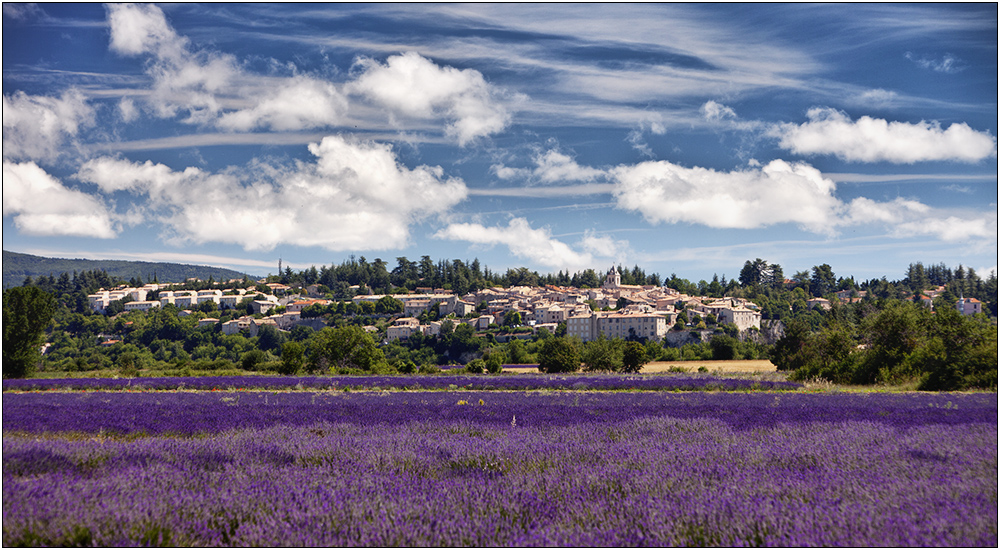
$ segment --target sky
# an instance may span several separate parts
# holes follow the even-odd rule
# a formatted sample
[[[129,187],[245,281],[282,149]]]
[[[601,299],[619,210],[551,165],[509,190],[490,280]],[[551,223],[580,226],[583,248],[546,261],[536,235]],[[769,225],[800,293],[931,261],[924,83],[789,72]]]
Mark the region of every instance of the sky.
[[[248,4],[3,4],[3,249],[51,257],[161,261],[222,266],[260,276],[277,272],[278,262],[296,269],[339,264],[353,257],[395,265],[398,257],[478,260],[495,272],[523,266],[543,274],[638,265],[648,272],[696,281],[737,277],[746,259],[780,264],[787,276],[826,263],[840,277],[902,279],[910,263],[965,265],[985,275],[997,267],[997,4]]]

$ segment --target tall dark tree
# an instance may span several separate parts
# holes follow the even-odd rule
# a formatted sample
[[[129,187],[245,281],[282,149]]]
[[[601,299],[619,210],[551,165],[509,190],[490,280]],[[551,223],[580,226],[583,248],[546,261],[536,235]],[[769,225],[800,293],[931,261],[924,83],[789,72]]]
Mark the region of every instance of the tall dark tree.
[[[40,358],[40,347],[42,343],[44,331],[54,315],[56,308],[56,300],[52,295],[36,287],[16,287],[4,291],[2,307],[3,329],[2,353],[3,363],[3,378],[22,378],[31,375]]]

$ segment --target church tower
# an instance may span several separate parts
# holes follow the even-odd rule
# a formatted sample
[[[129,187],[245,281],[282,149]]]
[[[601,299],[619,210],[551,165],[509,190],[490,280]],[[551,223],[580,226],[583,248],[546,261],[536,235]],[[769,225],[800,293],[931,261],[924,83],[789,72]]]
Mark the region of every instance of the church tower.
[[[614,264],[611,269],[608,273],[602,286],[604,288],[611,288],[609,289],[619,288],[621,284],[621,278],[620,274]]]

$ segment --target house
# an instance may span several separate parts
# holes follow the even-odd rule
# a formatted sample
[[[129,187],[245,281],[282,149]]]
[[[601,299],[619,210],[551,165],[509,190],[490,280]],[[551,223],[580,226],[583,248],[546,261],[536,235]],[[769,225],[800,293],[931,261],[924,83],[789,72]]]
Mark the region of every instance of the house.
[[[806,301],[807,306],[811,309],[818,307],[827,310],[831,309],[831,304],[829,300],[822,298],[813,298]]]
[[[387,340],[407,339],[414,333],[423,332],[417,318],[407,317],[396,319],[391,326],[387,328]]]
[[[154,308],[160,307],[161,303],[158,301],[134,301],[132,302],[128,302],[124,304],[124,311],[148,311]]]
[[[213,318],[203,318],[198,321],[198,328],[208,327],[213,326],[219,322],[219,319]]]
[[[960,298],[956,303],[955,308],[963,315],[974,315],[982,312],[982,302],[974,298]]]
[[[762,316],[760,312],[744,307],[734,307],[730,308],[723,308],[717,315],[718,324],[734,324],[742,331],[752,328],[760,329]]]

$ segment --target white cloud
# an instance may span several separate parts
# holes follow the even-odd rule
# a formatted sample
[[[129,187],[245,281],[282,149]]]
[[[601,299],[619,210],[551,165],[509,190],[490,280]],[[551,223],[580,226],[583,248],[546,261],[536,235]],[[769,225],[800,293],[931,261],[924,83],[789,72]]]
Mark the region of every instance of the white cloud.
[[[538,150],[533,159],[535,167],[531,169],[525,168],[514,168],[499,164],[492,165],[491,169],[500,179],[523,179],[529,183],[540,182],[547,184],[565,182],[591,182],[606,176],[606,172],[602,170],[579,165],[572,157],[555,149],[550,149],[543,152]]]
[[[500,98],[501,92],[486,82],[481,72],[471,69],[460,70],[452,67],[440,67],[413,51],[388,57],[384,65],[372,59],[360,59],[357,63],[363,73],[347,87],[352,92],[366,97],[405,116],[423,119],[442,118],[450,120],[445,131],[463,146],[478,137],[488,136],[503,130],[510,121],[510,116]]]
[[[269,127],[278,131],[294,130],[332,126],[340,121],[348,106],[346,99],[332,84],[308,77],[298,76],[285,83],[253,107],[225,114],[218,120],[218,126],[225,129],[247,131],[259,127]]]
[[[888,91],[880,88],[878,89],[872,89],[862,92],[858,97],[858,102],[862,104],[878,107],[884,107],[892,103],[899,95],[893,91]]]
[[[301,75],[286,78],[251,75],[242,70],[233,56],[224,54],[192,49],[187,38],[177,35],[159,8],[153,5],[111,4],[108,8],[108,18],[111,29],[111,50],[126,56],[150,56],[146,71],[153,80],[152,90],[146,98],[156,115],[162,118],[172,118],[180,114],[186,117],[183,122],[195,124],[213,124],[228,130],[247,131],[257,128],[270,128],[276,130],[296,130],[329,126],[337,123],[346,109],[346,98],[332,84]],[[127,120],[131,112],[122,104],[122,116]]]
[[[181,242],[220,242],[237,244],[248,250],[269,250],[282,243],[304,246],[318,246],[331,250],[387,249],[407,246],[410,225],[429,216],[444,213],[467,196],[466,184],[457,178],[445,178],[440,167],[420,166],[412,170],[401,165],[388,145],[330,136],[308,147],[316,159],[313,163],[298,162],[294,167],[278,167],[256,162],[240,173],[234,169],[214,174],[192,167],[179,172],[153,162],[138,163],[106,157],[87,162],[76,177],[97,184],[104,192],[127,191],[149,197],[148,209],[172,229],[174,239]]]
[[[918,57],[910,52],[905,52],[905,57],[922,68],[949,74],[960,72],[966,68],[958,58],[950,54],[945,54],[940,60],[938,59],[923,57]]]
[[[915,124],[877,119],[864,116],[853,122],[845,113],[829,108],[813,108],[806,113],[810,121],[800,125],[785,123],[774,125],[769,133],[780,139],[779,146],[798,154],[833,154],[846,161],[907,163],[948,160],[974,162],[996,156],[996,138],[987,132],[977,132],[964,123],[955,123],[943,130],[938,123],[924,121]]]
[[[846,225],[856,225],[874,222],[882,223],[889,226],[893,235],[898,237],[931,236],[946,242],[953,242],[971,239],[997,239],[997,222],[996,213],[966,212],[962,216],[949,214],[916,201],[898,198],[889,202],[878,202],[862,197],[850,201],[847,217],[842,221]]]
[[[54,97],[29,95],[20,90],[9,96],[4,95],[2,106],[3,128],[3,158],[13,160],[54,160],[63,150],[62,144],[68,139],[75,137],[82,128],[91,125],[94,119],[94,110],[89,106],[81,93],[76,90],[68,90],[58,98]]]
[[[621,166],[611,171],[617,186],[614,192],[619,208],[637,211],[652,223],[695,223],[717,228],[756,228],[781,223],[796,223],[814,232],[830,233],[842,204],[834,197],[835,183],[807,164],[774,160],[763,167],[729,172],[719,172],[699,167],[685,168],[666,161],[651,161],[629,166]]]
[[[487,227],[476,223],[464,223],[452,224],[436,232],[432,237],[440,239],[465,241],[480,245],[504,245],[516,256],[548,268],[574,272],[594,267],[596,255],[606,258],[615,258],[620,251],[627,249],[627,243],[587,233],[579,245],[584,251],[575,250],[567,244],[552,237],[548,228],[533,229],[526,218],[512,218],[506,226]]]
[[[2,209],[4,217],[12,216],[19,231],[29,235],[44,236],[76,236],[106,238],[116,237],[116,232],[112,226],[110,213],[102,202],[84,192],[68,188],[33,162],[15,163],[4,160],[3,165],[3,186]]]
[[[719,172],[703,168],[683,168],[665,161],[647,162],[632,166],[621,166],[612,171],[616,180],[614,193],[618,208],[639,212],[651,223],[693,223],[715,228],[754,229],[782,223],[794,223],[811,232],[832,236],[845,227],[874,224],[887,227],[891,235],[898,237],[929,236],[947,242],[975,239],[996,241],[997,231],[996,213],[971,210],[955,212],[938,209],[918,201],[899,198],[884,203],[860,196],[846,204],[836,197],[836,183],[808,164],[775,160],[764,166],[729,172]]]
[[[134,102],[131,98],[125,97],[120,100],[118,106],[119,114],[122,120],[127,123],[136,120],[140,114]]]
[[[707,120],[712,121],[733,120],[737,118],[735,111],[731,108],[727,106],[714,101],[715,100],[708,100],[700,109],[703,115]]]

